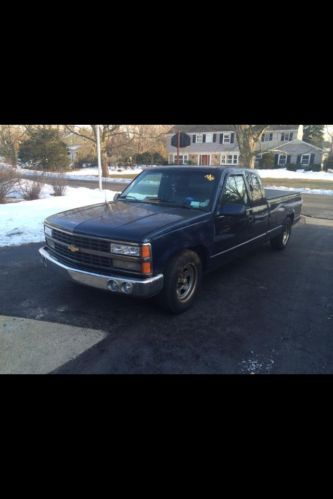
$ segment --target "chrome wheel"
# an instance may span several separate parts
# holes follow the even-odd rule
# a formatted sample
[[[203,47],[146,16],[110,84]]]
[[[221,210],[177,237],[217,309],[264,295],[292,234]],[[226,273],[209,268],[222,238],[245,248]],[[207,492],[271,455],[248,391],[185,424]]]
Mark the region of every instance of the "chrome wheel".
[[[282,242],[284,246],[286,246],[289,240],[291,232],[291,229],[290,224],[287,224],[287,225],[283,233]]]
[[[190,263],[185,265],[181,271],[178,276],[177,283],[177,297],[179,301],[183,303],[189,300],[192,296],[195,291],[197,285],[198,277],[198,273],[197,269],[195,265]]]

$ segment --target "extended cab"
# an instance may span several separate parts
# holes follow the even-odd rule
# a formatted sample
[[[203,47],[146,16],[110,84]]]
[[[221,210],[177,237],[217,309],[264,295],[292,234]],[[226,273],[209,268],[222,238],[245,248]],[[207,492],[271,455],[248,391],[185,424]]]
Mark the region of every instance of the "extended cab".
[[[299,193],[264,189],[260,178],[254,170],[235,168],[170,166],[143,171],[113,202],[84,207],[53,215],[45,220],[45,233],[46,245],[39,250],[44,262],[64,271],[76,282],[112,292],[141,297],[158,296],[161,303],[174,313],[182,312],[190,306],[198,293],[203,272],[216,268],[242,252],[269,241],[274,249],[282,250],[287,246],[293,225],[300,219],[302,200]]]

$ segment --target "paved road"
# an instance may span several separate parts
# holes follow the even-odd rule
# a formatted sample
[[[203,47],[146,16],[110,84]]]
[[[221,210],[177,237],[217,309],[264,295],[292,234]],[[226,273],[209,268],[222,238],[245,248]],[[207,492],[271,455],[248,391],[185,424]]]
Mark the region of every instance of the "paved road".
[[[113,296],[98,290],[82,287],[49,273],[41,266],[37,252],[39,244],[0,249],[0,314],[60,323],[97,330],[107,333],[105,338],[72,360],[54,370],[58,373],[333,373],[333,223],[323,221],[328,225],[298,224],[295,228],[287,252],[275,252],[265,246],[205,277],[202,291],[194,307],[181,316],[170,316],[163,312],[151,301],[142,301],[120,296]]]
[[[333,220],[333,196],[328,195],[328,196],[308,194],[302,194],[303,200],[303,211],[302,209],[303,214],[309,216],[329,219]]]

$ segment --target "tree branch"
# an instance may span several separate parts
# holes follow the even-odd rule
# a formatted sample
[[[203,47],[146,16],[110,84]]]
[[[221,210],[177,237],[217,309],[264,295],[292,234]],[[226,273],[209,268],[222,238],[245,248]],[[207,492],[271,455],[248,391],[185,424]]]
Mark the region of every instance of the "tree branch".
[[[93,141],[91,142],[96,143],[96,140],[88,136],[78,132],[69,125],[65,125],[65,128],[71,133],[88,140]],[[94,126],[92,125],[91,125],[92,127]]]

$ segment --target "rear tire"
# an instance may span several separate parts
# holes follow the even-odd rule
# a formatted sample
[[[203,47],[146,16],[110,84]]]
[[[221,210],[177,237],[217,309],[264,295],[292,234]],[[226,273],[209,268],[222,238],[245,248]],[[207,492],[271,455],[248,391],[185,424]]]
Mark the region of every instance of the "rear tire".
[[[202,277],[202,265],[198,254],[190,250],[187,250],[182,253],[171,260],[165,273],[164,288],[158,297],[158,301],[161,306],[168,311],[174,314],[178,314],[183,312],[191,307],[197,295],[200,288]]]
[[[290,239],[292,228],[292,219],[288,218],[285,223],[283,230],[283,232],[278,236],[270,240],[271,246],[273,249],[278,250],[284,250],[287,246]]]

